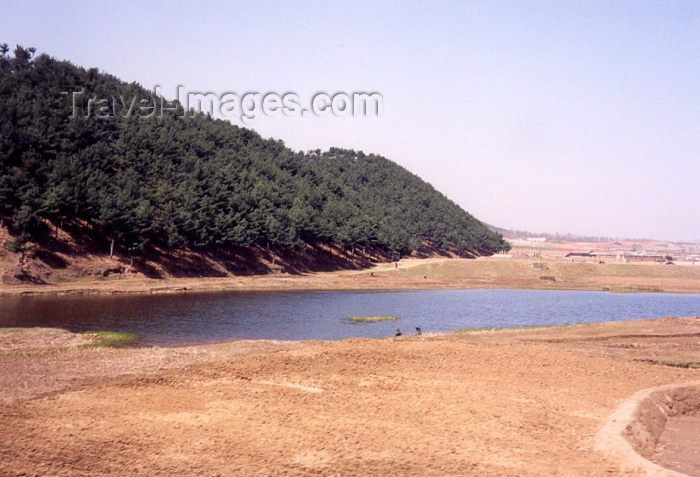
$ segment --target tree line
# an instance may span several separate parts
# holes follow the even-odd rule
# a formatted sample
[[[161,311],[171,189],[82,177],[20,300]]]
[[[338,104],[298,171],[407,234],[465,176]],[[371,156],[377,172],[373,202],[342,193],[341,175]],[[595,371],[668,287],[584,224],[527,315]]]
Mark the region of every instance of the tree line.
[[[0,45],[0,218],[11,227],[15,247],[50,230],[47,224],[80,223],[111,246],[137,253],[155,245],[165,249],[237,247],[258,244],[269,247],[300,248],[310,241],[321,241],[349,248],[371,246],[407,255],[427,243],[443,251],[488,254],[509,248],[504,240],[424,181],[384,157],[348,150],[294,152],[278,140],[264,139],[253,131],[203,114],[182,114],[181,105],[149,119],[120,115],[106,119],[73,114],[69,91],[80,89],[86,98],[114,96],[151,98],[151,93],[135,83],[127,83],[94,68],[85,69],[18,46],[11,54],[7,45]]]

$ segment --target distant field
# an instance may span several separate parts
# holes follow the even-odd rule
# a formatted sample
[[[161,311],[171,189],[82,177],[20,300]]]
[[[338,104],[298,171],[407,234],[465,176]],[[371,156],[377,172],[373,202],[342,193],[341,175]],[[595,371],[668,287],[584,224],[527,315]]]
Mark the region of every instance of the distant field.
[[[171,278],[156,280],[143,277],[82,280],[37,286],[32,284],[14,285],[0,284],[0,295],[24,294],[103,293],[172,293],[214,291],[275,290],[345,290],[368,289],[456,289],[489,288],[585,290],[601,290],[615,292],[653,292],[700,293],[700,266],[674,266],[658,264],[608,264],[569,262],[555,259],[499,258],[462,259],[450,258],[428,258],[424,259],[403,259],[397,263],[380,263],[369,269],[295,274],[272,273],[263,275],[190,278]]]
[[[393,272],[406,277],[461,282],[466,281],[489,284],[518,285],[551,288],[609,289],[611,291],[676,291],[700,292],[700,266],[670,266],[658,264],[604,264],[518,259],[480,259],[478,260],[449,260],[418,265],[399,269]],[[546,269],[535,268],[535,263],[545,263]]]

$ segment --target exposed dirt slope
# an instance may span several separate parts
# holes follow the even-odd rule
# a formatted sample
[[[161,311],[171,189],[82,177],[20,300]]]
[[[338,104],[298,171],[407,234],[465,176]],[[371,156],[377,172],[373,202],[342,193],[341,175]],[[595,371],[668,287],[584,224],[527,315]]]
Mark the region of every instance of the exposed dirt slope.
[[[111,257],[109,253],[111,245],[102,238],[94,236],[87,226],[74,223],[61,229],[51,226],[51,234],[40,241],[27,243],[25,253],[8,251],[8,246],[13,240],[6,227],[0,226],[0,285],[25,284],[39,285],[101,279],[156,279],[194,277],[221,277],[274,274],[296,274],[313,271],[328,271],[367,268],[376,262],[387,261],[392,258],[389,252],[370,248],[350,250],[320,242],[310,242],[300,249],[269,249],[259,245],[221,250],[183,250],[167,251],[151,246],[146,253],[137,253],[117,248]],[[426,247],[421,256],[437,255],[436,251]]]
[[[554,280],[542,280],[542,271],[534,267],[532,261],[520,259],[504,260],[493,258],[466,259],[448,258],[425,258],[421,259],[403,259],[397,263],[381,263],[368,270],[350,270],[296,274],[273,274],[211,278],[174,278],[154,279],[132,276],[112,276],[105,278],[86,277],[80,280],[50,284],[0,284],[0,294],[73,293],[162,293],[218,291],[275,290],[412,289],[442,289],[497,288],[596,290],[619,292],[661,292],[700,293],[700,267],[666,267],[662,265],[598,265],[582,263],[549,262],[547,272]]]

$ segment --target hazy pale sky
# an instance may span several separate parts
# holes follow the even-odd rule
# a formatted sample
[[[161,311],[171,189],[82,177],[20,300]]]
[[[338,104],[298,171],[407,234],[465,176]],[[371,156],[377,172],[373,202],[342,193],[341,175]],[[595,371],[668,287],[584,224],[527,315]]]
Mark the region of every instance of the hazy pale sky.
[[[129,82],[135,81],[147,88],[162,84],[162,93],[172,97],[178,84],[191,91],[295,93],[306,99],[318,92],[379,92],[384,98],[384,114],[378,118],[328,117],[259,118],[249,125],[264,136],[279,138],[296,151],[337,146],[382,154],[422,177],[476,217],[497,226],[543,232],[682,240],[700,239],[700,1],[590,1],[376,2],[149,2],[0,1],[0,43],[20,44],[85,67],[96,67]]]

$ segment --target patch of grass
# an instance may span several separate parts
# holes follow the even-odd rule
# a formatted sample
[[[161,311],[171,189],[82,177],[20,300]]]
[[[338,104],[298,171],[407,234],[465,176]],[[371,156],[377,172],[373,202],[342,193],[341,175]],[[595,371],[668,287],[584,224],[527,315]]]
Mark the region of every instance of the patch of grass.
[[[624,287],[614,287],[608,290],[612,293],[621,294],[633,294],[638,293],[641,291],[640,290],[636,288]]]
[[[398,320],[398,316],[353,316],[348,319],[355,322],[374,322],[389,321],[393,321]]]
[[[517,329],[529,329],[550,328],[558,328],[567,327],[580,326],[586,323],[578,323],[562,322],[564,323],[554,324],[532,325],[523,325],[514,328]]]
[[[694,369],[700,368],[700,361],[686,360],[682,360],[676,361],[671,360],[667,361],[662,361],[661,363],[667,366]]]
[[[135,344],[139,341],[140,337],[136,333],[117,331],[88,331],[83,334],[95,336],[97,339],[88,346],[101,347],[116,347],[127,346]]]
[[[691,369],[696,369],[700,368],[700,361],[690,360],[666,360],[644,359],[636,359],[635,361],[643,362],[658,365]]]
[[[459,328],[454,331],[460,333],[472,332],[483,331],[500,329],[504,329],[505,328],[484,327],[468,327],[464,328]]]
[[[579,324],[575,323],[571,323],[565,322],[565,323],[549,325],[525,325],[509,327],[473,327],[461,328],[454,330],[459,333],[466,332],[489,331],[491,330],[496,331],[518,330],[523,329],[535,329],[548,328],[563,327],[578,326]]]

